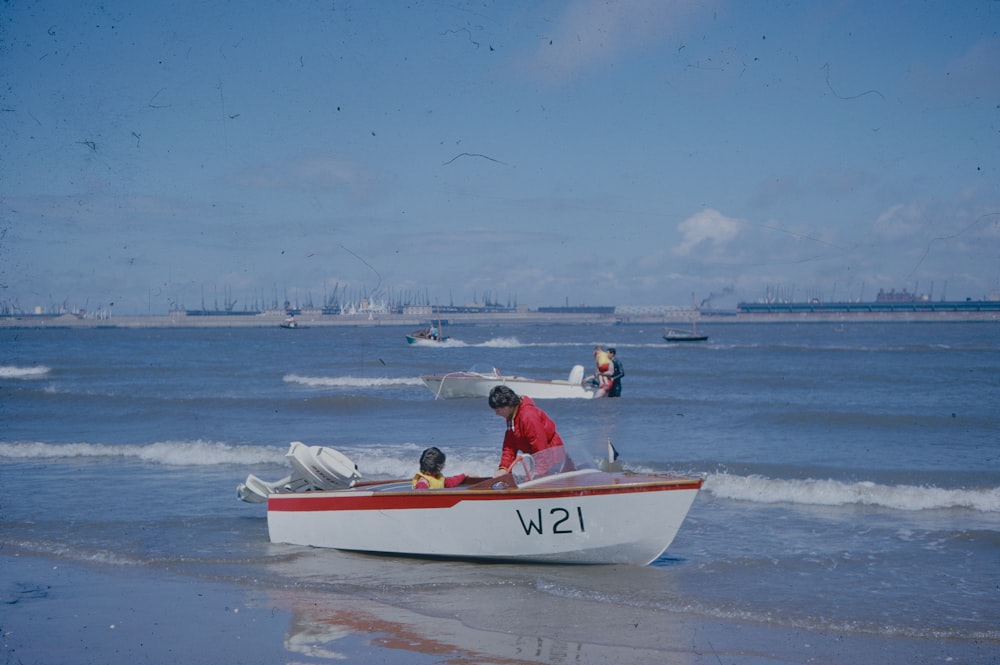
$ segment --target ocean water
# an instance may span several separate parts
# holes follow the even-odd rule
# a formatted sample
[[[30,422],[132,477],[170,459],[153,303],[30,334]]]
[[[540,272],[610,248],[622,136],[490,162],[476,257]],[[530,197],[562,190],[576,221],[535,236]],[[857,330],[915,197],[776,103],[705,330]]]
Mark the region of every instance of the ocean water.
[[[418,611],[453,605],[471,626],[497,622],[498,605],[464,601],[484,591],[504,607],[557,607],[571,599],[612,616],[680,613],[823,633],[945,640],[958,644],[1000,640],[1000,327],[995,324],[823,324],[705,325],[710,341],[693,345],[667,344],[659,326],[451,326],[454,342],[436,349],[406,345],[402,328],[0,330],[0,545],[4,552],[86,564],[108,572],[150,569],[270,589],[276,598],[329,591]],[[354,460],[366,478],[410,477],[422,448],[436,444],[448,454],[447,473],[491,474],[505,427],[482,400],[435,400],[418,375],[496,366],[506,373],[545,378],[565,377],[575,363],[589,367],[594,343],[614,345],[627,370],[621,400],[553,400],[541,402],[577,459],[602,457],[611,439],[628,469],[703,474],[706,482],[671,548],[650,567],[590,567],[476,564],[386,558],[269,544],[264,507],[237,502],[234,488],[249,472],[271,481],[287,474],[283,456],[291,440],[336,447]],[[289,636],[288,647],[324,644],[353,633],[349,620],[334,635],[314,633],[317,623],[304,608],[300,634]]]

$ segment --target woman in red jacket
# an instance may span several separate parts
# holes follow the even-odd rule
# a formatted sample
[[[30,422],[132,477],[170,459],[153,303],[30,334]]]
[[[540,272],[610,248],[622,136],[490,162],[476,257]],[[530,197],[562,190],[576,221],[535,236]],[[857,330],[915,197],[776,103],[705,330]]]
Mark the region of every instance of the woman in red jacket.
[[[499,466],[493,477],[508,473],[519,452],[531,454],[534,459],[534,476],[540,476],[572,468],[572,463],[565,451],[563,441],[557,431],[554,421],[543,411],[536,406],[530,397],[517,395],[513,390],[503,384],[491,390],[488,400],[490,406],[498,416],[504,417],[507,425]]]

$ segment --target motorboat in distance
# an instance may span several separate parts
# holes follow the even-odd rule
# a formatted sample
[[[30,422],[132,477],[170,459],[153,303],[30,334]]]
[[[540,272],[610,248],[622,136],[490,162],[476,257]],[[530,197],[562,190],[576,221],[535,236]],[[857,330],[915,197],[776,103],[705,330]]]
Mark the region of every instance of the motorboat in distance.
[[[494,386],[507,385],[519,395],[525,395],[534,399],[566,399],[570,398],[587,399],[593,398],[595,394],[595,387],[584,380],[584,369],[582,365],[575,365],[566,379],[536,379],[514,375],[505,375],[495,368],[488,372],[466,371],[438,374],[421,375],[420,379],[436,398],[486,398]]]

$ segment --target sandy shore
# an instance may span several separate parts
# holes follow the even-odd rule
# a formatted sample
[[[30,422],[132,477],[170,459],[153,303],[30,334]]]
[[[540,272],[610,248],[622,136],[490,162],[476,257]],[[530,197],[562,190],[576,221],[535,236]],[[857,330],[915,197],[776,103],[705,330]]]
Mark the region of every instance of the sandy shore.
[[[25,554],[0,556],[0,609],[1,662],[31,665],[38,663],[128,665],[147,663],[225,664],[230,663],[402,663],[413,664],[614,663],[620,665],[648,663],[776,665],[806,663],[856,664],[995,663],[1000,655],[996,644],[960,643],[780,628],[643,609],[622,610],[616,617],[596,611],[587,600],[552,598],[524,607],[518,603],[516,591],[500,588],[475,598],[417,591],[395,601],[293,588],[271,589],[248,580],[245,585],[208,581],[154,569],[82,564]],[[463,619],[464,609],[487,604],[496,610],[490,613],[492,626],[473,625]]]

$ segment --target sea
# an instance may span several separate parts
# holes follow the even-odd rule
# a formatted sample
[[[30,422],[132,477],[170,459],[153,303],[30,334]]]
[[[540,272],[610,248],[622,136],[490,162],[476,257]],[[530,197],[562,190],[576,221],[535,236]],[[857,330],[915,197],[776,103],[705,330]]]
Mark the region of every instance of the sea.
[[[379,601],[402,609],[445,612],[453,601],[471,626],[502,622],[496,604],[462,601],[492,593],[509,610],[583,602],[610,617],[680,615],[829,635],[947,641],[956,647],[1000,641],[1000,325],[993,323],[868,323],[703,324],[707,343],[667,343],[659,325],[457,325],[446,328],[452,339],[433,348],[407,345],[400,326],[363,327],[0,329],[0,552],[90,567],[112,576],[153,569],[212,583],[247,585],[285,599],[297,591]],[[346,553],[269,543],[265,507],[237,501],[236,487],[249,473],[275,481],[289,472],[284,456],[291,441],[333,447],[354,460],[365,479],[412,477],[422,450],[435,445],[447,454],[446,472],[490,476],[498,460],[505,425],[482,399],[439,399],[419,381],[420,374],[489,368],[533,378],[565,378],[576,363],[590,370],[594,345],[614,346],[626,372],[621,399],[541,401],[576,459],[600,462],[611,441],[626,469],[699,475],[705,483],[673,544],[649,567],[537,565],[430,561]],[[361,629],[347,626],[334,635],[303,632],[284,641],[299,662],[332,662],[333,642]],[[428,525],[428,537],[448,524]],[[7,577],[4,594],[19,583]]]

